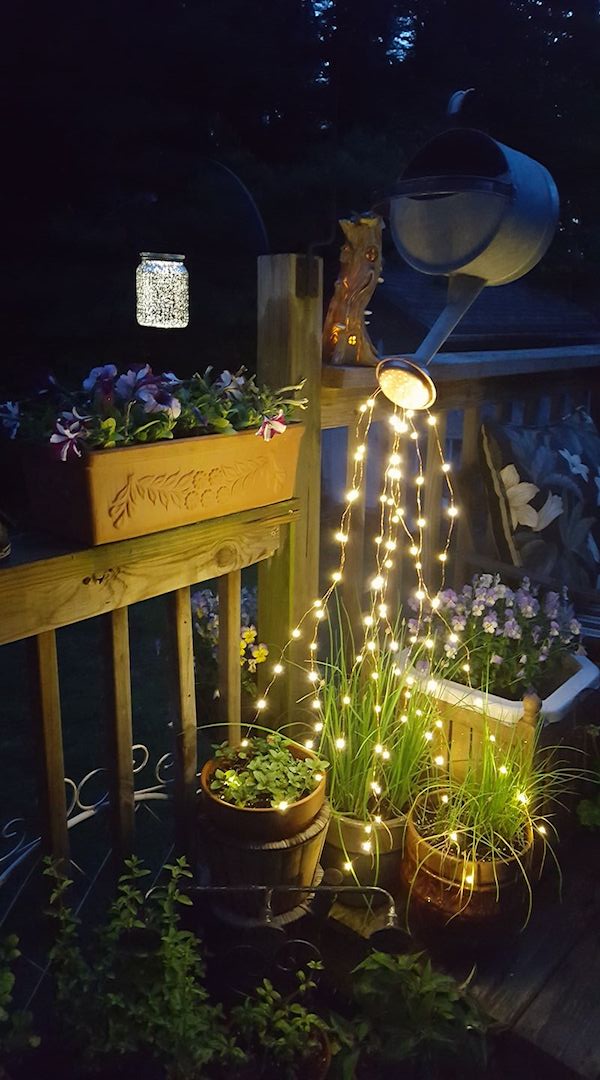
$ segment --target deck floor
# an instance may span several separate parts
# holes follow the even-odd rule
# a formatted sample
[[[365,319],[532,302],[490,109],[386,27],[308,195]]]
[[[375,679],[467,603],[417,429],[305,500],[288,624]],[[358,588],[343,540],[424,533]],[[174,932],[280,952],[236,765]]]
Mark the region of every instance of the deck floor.
[[[502,1033],[502,1054],[506,1056],[506,1076],[545,1080],[600,1080],[600,838],[590,835],[577,835],[560,854],[563,873],[562,901],[558,896],[557,873],[548,873],[536,890],[533,913],[526,928],[511,938],[500,938],[472,948],[463,936],[452,943],[424,939],[422,943],[461,980],[475,968],[471,990]],[[383,915],[370,915],[336,904],[332,912],[338,922],[366,937],[383,921]]]

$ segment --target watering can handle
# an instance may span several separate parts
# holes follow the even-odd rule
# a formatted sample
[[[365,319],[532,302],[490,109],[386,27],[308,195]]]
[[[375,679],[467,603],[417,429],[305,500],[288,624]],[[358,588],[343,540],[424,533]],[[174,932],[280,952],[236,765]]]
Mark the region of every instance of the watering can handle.
[[[449,277],[447,304],[416,351],[413,358],[418,365],[427,366],[433,357],[439,350],[457,324],[485,286],[485,280],[473,276],[462,274],[456,274]]]
[[[466,175],[454,175],[452,176],[434,176],[402,180],[397,182],[392,193],[392,198],[401,197],[417,197],[441,195],[469,192],[484,192],[500,196],[507,199],[511,199],[514,193],[514,186],[507,182],[485,177]]]

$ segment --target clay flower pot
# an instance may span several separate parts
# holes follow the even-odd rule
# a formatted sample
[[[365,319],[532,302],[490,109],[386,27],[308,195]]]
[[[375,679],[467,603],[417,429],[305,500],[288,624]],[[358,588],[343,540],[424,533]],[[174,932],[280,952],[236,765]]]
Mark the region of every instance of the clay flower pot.
[[[525,878],[531,871],[534,846],[533,832],[530,823],[526,823],[526,835],[521,849],[516,856],[477,860],[470,859],[462,854],[456,856],[440,849],[422,835],[418,824],[419,814],[425,802],[440,799],[441,791],[421,794],[407,815],[405,846],[402,864],[402,877],[409,890],[409,907],[414,900],[435,920],[446,922],[457,917],[470,923],[480,923],[510,920],[521,913],[526,905],[528,890]]]
[[[283,501],[293,496],[300,443],[305,428],[300,424],[290,424],[284,434],[266,443],[254,430],[173,440],[89,452],[80,459],[61,461],[53,457],[47,448],[15,444],[10,448],[22,471],[27,495],[27,519],[32,526],[90,545],[132,538]]]
[[[342,814],[334,814],[328,829],[323,858],[323,865],[329,868],[335,868],[345,873],[344,884],[354,884],[356,878],[362,886],[377,886],[392,892],[397,890],[400,879],[400,867],[406,827],[406,817],[402,816],[370,825],[370,832],[366,833],[365,824]],[[350,906],[363,906],[369,899],[356,896],[340,894],[340,901]],[[352,862],[353,874],[348,876],[343,868],[346,861]],[[366,853],[363,844],[371,841],[372,851]],[[370,903],[378,903],[377,898],[372,898]]]
[[[267,843],[284,840],[304,831],[315,820],[324,803],[326,780],[325,775],[313,791],[298,801],[290,804],[284,811],[273,808],[253,808],[239,807],[224,801],[210,790],[210,782],[216,770],[224,765],[222,759],[211,759],[203,766],[200,777],[200,784],[203,795],[204,812],[219,832],[233,836],[242,841]],[[296,758],[316,758],[315,754],[304,748],[290,744],[288,748]]]

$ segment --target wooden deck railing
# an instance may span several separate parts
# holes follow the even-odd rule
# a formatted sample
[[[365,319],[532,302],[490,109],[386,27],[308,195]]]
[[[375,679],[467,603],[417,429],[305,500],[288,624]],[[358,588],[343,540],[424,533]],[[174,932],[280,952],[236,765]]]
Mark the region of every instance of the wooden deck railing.
[[[12,559],[0,568],[0,645],[24,639],[31,640],[33,707],[40,760],[40,784],[44,850],[67,859],[69,847],[56,630],[92,617],[104,617],[106,628],[104,659],[110,691],[106,733],[108,741],[109,803],[113,849],[118,860],[133,849],[135,824],[132,715],[128,607],[152,597],[168,595],[171,647],[176,841],[181,850],[189,850],[197,780],[197,725],[190,586],[218,577],[220,609],[219,680],[221,717],[234,739],[240,731],[240,680],[239,647],[241,570],[258,563],[260,636],[270,645],[272,657],[288,642],[291,630],[319,594],[320,565],[330,537],[321,538],[320,519],[322,431],[346,427],[348,470],[352,469],[357,408],[376,386],[373,368],[321,368],[322,280],[320,260],[283,254],[259,259],[258,316],[258,372],[260,380],[279,386],[306,379],[305,392],[310,401],[300,459],[296,499],[167,532],[89,549],[71,550],[33,540],[17,541]],[[438,356],[430,371],[438,387],[437,430],[441,443],[448,442],[450,414],[459,413],[458,429],[452,432],[455,462],[463,471],[475,462],[481,411],[492,408],[499,415],[551,418],[575,404],[591,402],[594,377],[600,367],[600,347],[584,346],[570,349]],[[293,663],[305,660],[303,643],[292,642],[286,671],[271,692],[269,716],[279,725],[295,720],[297,701],[306,687]],[[352,540],[348,548],[343,600],[360,609],[364,579],[366,508],[360,501],[353,516]],[[427,515],[432,536],[439,526],[440,494],[430,441],[426,464]],[[471,544],[466,521],[458,534],[456,575],[462,574]],[[384,403],[376,409],[375,419],[386,411]]]
[[[241,569],[272,558],[282,545],[282,536],[299,517],[298,500],[289,501],[133,540],[92,548],[51,552],[52,545],[32,548],[17,538],[11,563],[0,568],[0,645],[28,638],[31,645],[35,740],[39,750],[39,792],[44,850],[60,859],[68,858],[69,847],[56,630],[99,615],[105,620],[106,644],[105,658],[109,708],[106,720],[109,807],[113,851],[118,861],[133,850],[135,801],[132,750],[133,741],[128,616],[129,606],[152,597],[168,595],[174,715],[172,750],[175,763],[174,795],[177,846],[188,852],[197,780],[197,728],[190,586],[218,577],[222,615],[220,629],[220,706],[223,720],[234,738],[240,730],[240,679],[239,646]]]

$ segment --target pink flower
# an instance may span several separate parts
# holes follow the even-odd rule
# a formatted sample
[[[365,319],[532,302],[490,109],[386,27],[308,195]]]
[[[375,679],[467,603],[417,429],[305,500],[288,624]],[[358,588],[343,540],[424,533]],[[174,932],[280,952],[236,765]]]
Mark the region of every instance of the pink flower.
[[[260,427],[256,434],[261,437],[267,442],[276,434],[280,434],[285,432],[287,425],[284,414],[281,411],[277,416],[271,417],[264,417]]]
[[[63,419],[56,420],[56,429],[50,438],[50,443],[56,447],[59,457],[63,462],[68,460],[69,456],[75,456],[81,458],[82,454],[81,448],[86,436],[85,428],[79,419],[67,419],[74,414],[63,414]]]

